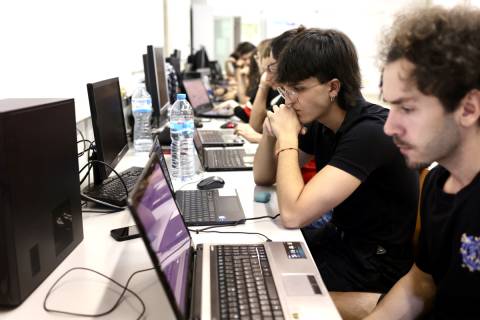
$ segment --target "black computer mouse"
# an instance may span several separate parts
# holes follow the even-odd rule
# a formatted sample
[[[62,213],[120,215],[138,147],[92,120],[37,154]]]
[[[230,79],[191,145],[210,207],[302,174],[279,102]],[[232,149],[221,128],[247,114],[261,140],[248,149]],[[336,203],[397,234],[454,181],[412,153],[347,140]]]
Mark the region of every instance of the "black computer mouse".
[[[222,188],[225,184],[224,180],[220,177],[216,176],[210,176],[200,181],[197,185],[198,189],[203,190],[208,190],[218,188]]]

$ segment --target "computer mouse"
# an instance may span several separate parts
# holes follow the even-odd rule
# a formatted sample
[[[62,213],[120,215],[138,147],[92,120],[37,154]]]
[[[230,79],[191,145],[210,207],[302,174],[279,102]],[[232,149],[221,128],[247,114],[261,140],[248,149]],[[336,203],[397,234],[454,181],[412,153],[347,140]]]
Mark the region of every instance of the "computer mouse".
[[[197,185],[198,189],[203,190],[208,190],[217,188],[221,188],[223,187],[225,183],[223,179],[221,177],[217,176],[210,176],[200,181]]]
[[[225,129],[231,129],[236,127],[237,125],[236,123],[231,121],[228,121],[226,122],[220,126],[220,128]]]

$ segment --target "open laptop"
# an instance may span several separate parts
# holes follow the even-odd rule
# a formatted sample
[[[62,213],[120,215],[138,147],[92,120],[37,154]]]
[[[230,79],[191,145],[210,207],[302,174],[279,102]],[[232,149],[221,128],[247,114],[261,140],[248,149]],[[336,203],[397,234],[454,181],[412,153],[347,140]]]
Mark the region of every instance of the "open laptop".
[[[226,129],[214,130],[198,129],[197,131],[201,142],[204,147],[220,147],[241,146],[244,144],[244,140],[234,133],[234,129]]]
[[[253,166],[254,154],[247,153],[243,147],[205,147],[201,142],[199,135],[198,136],[197,130],[194,135],[194,144],[201,163],[205,171],[239,171],[252,170]]]
[[[165,308],[165,312],[173,312],[177,319],[228,319],[245,317],[255,319],[307,319],[317,318],[340,319],[305,243],[299,242],[268,242],[260,244],[240,245],[199,245],[193,249],[192,240],[169,188],[160,170],[156,155],[152,155],[129,200],[129,207],[154,265],[171,310]]]
[[[219,225],[237,223],[246,217],[245,216],[238,196],[235,189],[233,195],[220,195],[220,190],[180,190],[175,192],[170,178],[168,169],[160,143],[155,139],[152,151],[151,156],[156,155],[156,160],[160,166],[161,172],[170,190],[174,196],[187,225],[195,226],[212,225]]]
[[[189,101],[194,111],[195,115],[200,117],[221,118],[228,118],[233,117],[234,113],[232,108],[225,108],[215,109],[215,107],[208,95],[207,89],[205,87],[201,78],[195,79],[184,79],[183,82]]]

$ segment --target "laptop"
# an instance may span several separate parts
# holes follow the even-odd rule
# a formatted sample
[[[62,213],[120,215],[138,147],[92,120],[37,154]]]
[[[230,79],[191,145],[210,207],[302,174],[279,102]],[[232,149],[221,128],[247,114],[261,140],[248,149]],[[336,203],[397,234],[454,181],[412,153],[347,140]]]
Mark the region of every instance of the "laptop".
[[[163,152],[160,143],[155,138],[151,156],[155,155],[157,163],[160,165],[161,172],[172,194],[175,198],[182,214],[187,225],[192,226],[218,225],[238,223],[244,219],[245,217],[239,198],[235,189],[234,194],[230,194],[220,195],[220,190],[180,190],[175,193]]]
[[[255,319],[308,319],[317,318],[340,319],[305,243],[301,242],[268,242],[259,244],[237,245],[198,245],[194,249],[191,237],[159,166],[156,155],[152,155],[129,200],[129,208],[136,223],[158,276],[170,309],[164,308],[165,314],[171,312],[179,319],[225,319],[245,317]]]
[[[231,118],[234,114],[233,109],[227,108],[215,109],[215,107],[208,95],[207,89],[205,87],[201,78],[195,79],[184,79],[183,82],[189,101],[194,111],[195,115],[200,117],[221,118]]]
[[[244,144],[244,140],[234,133],[234,129],[209,130],[202,129],[197,131],[200,139],[200,141],[204,147],[220,147],[241,146]]]
[[[201,163],[205,171],[239,171],[252,170],[253,168],[254,153],[247,153],[243,147],[205,147],[201,142],[199,135],[195,131],[194,138],[194,144]]]

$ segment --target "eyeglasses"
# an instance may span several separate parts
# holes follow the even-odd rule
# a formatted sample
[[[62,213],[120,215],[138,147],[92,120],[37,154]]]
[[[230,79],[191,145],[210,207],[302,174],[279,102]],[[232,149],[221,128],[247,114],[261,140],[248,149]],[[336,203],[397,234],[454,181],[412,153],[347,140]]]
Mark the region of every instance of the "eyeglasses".
[[[287,98],[292,101],[296,101],[298,98],[299,92],[293,89],[287,89],[283,87],[278,87],[277,90],[281,96],[285,99],[287,99]],[[317,86],[322,84],[323,83],[318,83],[306,88],[302,88],[301,91],[303,92]]]
[[[273,73],[275,73],[277,70],[277,62],[276,62],[269,64],[266,68],[268,72]]]

